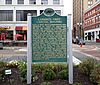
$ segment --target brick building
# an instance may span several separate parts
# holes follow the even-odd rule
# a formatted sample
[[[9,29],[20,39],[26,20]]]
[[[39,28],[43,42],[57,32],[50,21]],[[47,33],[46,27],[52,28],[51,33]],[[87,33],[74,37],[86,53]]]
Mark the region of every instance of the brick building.
[[[89,8],[84,12],[84,40],[87,41],[91,41],[95,42],[97,39],[97,41],[100,40],[100,0],[95,3]]]
[[[91,5],[95,3],[97,0],[73,0],[73,36],[74,40],[76,37],[80,39],[80,38],[84,38],[84,29],[83,25],[84,23],[83,16],[84,12],[87,8],[91,7]]]

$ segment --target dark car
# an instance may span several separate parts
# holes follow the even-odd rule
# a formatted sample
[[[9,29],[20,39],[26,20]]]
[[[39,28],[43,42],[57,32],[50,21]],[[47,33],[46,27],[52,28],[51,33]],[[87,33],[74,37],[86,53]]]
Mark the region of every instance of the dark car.
[[[0,42],[0,49],[3,49],[3,43]]]

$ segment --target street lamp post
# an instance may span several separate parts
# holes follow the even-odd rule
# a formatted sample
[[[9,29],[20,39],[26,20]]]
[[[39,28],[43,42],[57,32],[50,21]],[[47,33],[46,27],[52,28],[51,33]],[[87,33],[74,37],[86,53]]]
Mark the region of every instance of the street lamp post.
[[[77,23],[78,29],[78,38],[81,39],[82,37],[81,32],[82,28],[80,27],[82,27],[82,23]]]

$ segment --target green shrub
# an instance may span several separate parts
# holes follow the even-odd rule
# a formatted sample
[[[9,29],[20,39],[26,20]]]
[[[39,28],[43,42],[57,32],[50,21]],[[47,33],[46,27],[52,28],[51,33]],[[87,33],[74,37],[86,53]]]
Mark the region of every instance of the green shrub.
[[[72,85],[81,85],[83,84],[77,82]]]
[[[46,80],[51,80],[55,78],[56,76],[55,72],[54,71],[50,69],[47,69],[43,71],[43,78]]]
[[[67,65],[66,64],[58,63],[49,63],[44,65],[45,69],[51,69],[55,72],[57,73],[58,72],[62,70],[67,69]]]
[[[49,69],[54,70],[54,69],[56,65],[57,64],[51,63],[46,63],[48,64],[44,64],[45,69]]]
[[[38,76],[36,74],[36,70],[32,69],[32,82],[35,82],[38,78]]]
[[[54,85],[52,83],[48,82],[45,82],[41,83],[41,85]]]
[[[58,72],[62,70],[67,69],[67,65],[66,64],[58,63],[43,63],[41,64],[32,64],[32,69],[36,70],[36,72],[41,72],[45,70],[46,69],[50,69],[54,71],[54,72]]]
[[[93,70],[92,69],[90,76],[90,80],[94,83],[100,84],[100,64],[98,64],[98,66],[97,64]]]
[[[18,61],[14,60],[11,61],[7,63],[7,67],[12,68],[17,68],[18,66]]]
[[[67,65],[65,64],[64,64],[59,63],[58,65],[57,63],[54,69],[54,70],[56,73],[62,71],[60,70],[64,70],[68,69]]]
[[[44,69],[44,64],[32,64],[32,70],[33,68],[36,72],[40,72],[41,73]]]
[[[7,63],[5,62],[1,62],[0,60],[0,81],[1,83],[4,79],[5,75],[5,71]]]
[[[32,81],[35,82],[38,78],[37,74],[36,76],[34,76],[32,77]]]
[[[8,63],[0,61],[0,68],[5,68],[7,64]]]
[[[25,62],[23,62],[19,61],[18,64],[18,68],[20,72],[21,78],[22,81],[26,81],[27,79],[27,66]]]
[[[67,70],[63,70],[58,73],[58,77],[61,79],[67,79],[68,77],[68,70],[66,69]]]
[[[18,68],[20,71],[27,68],[26,62],[19,61],[18,64]]]
[[[22,69],[24,70],[20,71],[21,76],[21,80],[24,81],[28,80],[27,79],[27,69]]]
[[[0,69],[0,82],[4,81],[5,75],[5,68],[1,68],[3,69]]]
[[[100,82],[97,84],[100,85]]]
[[[79,66],[80,71],[85,74],[89,76],[90,76],[91,70],[93,70],[96,64],[96,61],[93,59],[87,59],[87,60],[82,62]]]

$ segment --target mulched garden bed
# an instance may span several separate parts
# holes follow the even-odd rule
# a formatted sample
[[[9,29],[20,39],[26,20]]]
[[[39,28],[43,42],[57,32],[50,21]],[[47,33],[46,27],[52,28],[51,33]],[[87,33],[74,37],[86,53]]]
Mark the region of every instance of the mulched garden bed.
[[[12,68],[12,74],[8,79],[7,75],[3,82],[0,82],[0,85],[27,85],[26,82],[22,82],[20,78],[20,74],[18,69],[16,68]],[[88,76],[83,75],[77,67],[75,67],[74,70],[74,83],[77,82],[82,83],[82,85],[94,85],[96,84],[92,84],[90,81]],[[68,79],[64,80],[59,79],[55,78],[57,79],[47,81],[50,82],[54,85],[70,85],[68,83]],[[42,74],[41,73],[37,73],[38,77],[39,77],[38,80],[37,80],[33,83],[30,85],[41,85],[41,83],[45,81],[43,78]],[[11,79],[10,81],[9,83],[9,79]]]

